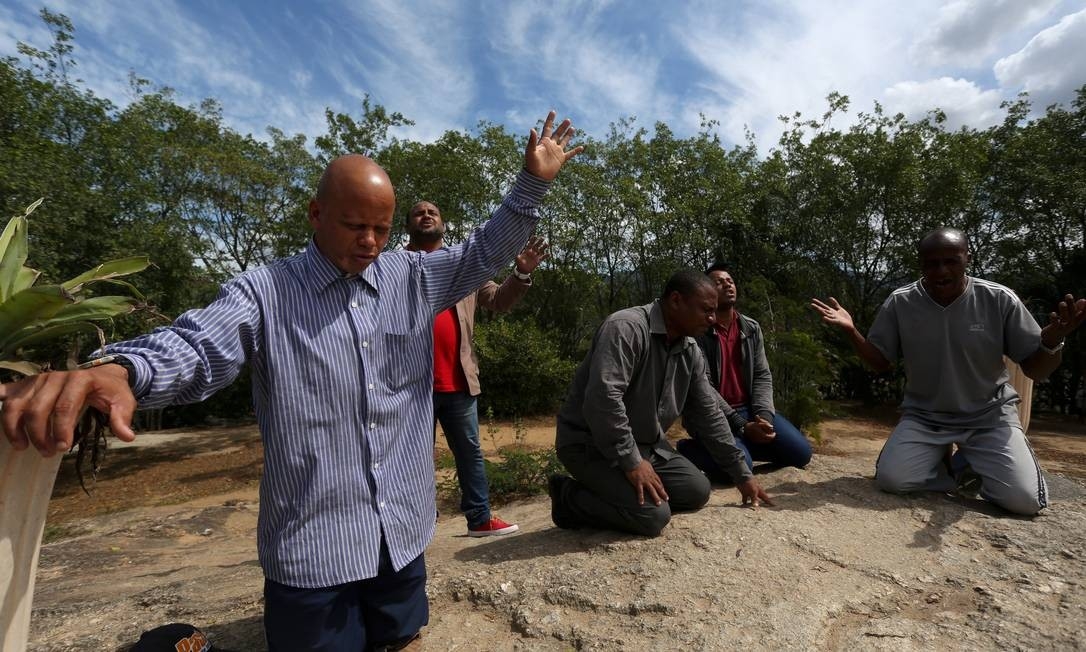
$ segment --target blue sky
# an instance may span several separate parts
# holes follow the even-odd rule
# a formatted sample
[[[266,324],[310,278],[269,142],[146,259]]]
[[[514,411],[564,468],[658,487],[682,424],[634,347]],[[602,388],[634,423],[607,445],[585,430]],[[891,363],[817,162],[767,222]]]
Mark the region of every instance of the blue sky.
[[[850,96],[855,110],[870,110],[876,100],[891,111],[918,117],[936,106],[946,111],[953,126],[985,127],[1001,120],[1000,102],[1028,90],[1039,108],[1054,102],[1071,102],[1074,90],[1086,82],[1086,0],[800,0],[655,2],[626,0],[592,2],[349,0],[284,1],[66,0],[46,4],[75,22],[77,73],[96,94],[123,106],[129,102],[128,71],[176,90],[178,101],[191,105],[209,96],[220,100],[226,122],[238,131],[263,136],[267,124],[312,138],[325,130],[324,107],[357,115],[362,94],[416,122],[396,135],[428,142],[449,129],[471,130],[480,119],[501,123],[519,135],[553,106],[594,137],[605,138],[610,123],[632,115],[644,127],[663,120],[681,137],[697,132],[701,113],[721,123],[717,130],[727,144],[741,142],[748,127],[763,151],[774,144],[782,130],[776,116],[800,111],[814,117],[825,110],[825,95],[835,90]],[[50,37],[37,15],[42,0],[0,0],[0,55],[15,54],[18,40],[46,48]]]

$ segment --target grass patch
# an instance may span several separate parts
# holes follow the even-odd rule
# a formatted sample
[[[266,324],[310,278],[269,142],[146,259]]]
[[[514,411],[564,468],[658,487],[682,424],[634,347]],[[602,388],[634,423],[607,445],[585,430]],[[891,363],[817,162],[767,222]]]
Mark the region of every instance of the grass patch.
[[[544,493],[547,489],[547,479],[549,475],[562,472],[562,467],[553,448],[533,449],[526,445],[527,430],[520,417],[515,417],[513,422],[514,434],[514,443],[498,448],[499,460],[484,460],[488,481],[491,504],[499,504]],[[438,498],[448,503],[457,503],[459,496],[459,487],[457,475],[453,473],[438,481]],[[486,411],[487,435],[492,442],[496,442],[500,429],[495,423],[492,408]],[[455,468],[455,461],[451,453],[438,455],[438,468]],[[447,454],[448,460],[443,467],[443,459]]]
[[[43,545],[60,541],[80,536],[89,532],[88,529],[68,524],[49,524],[47,523],[44,528],[42,539]]]

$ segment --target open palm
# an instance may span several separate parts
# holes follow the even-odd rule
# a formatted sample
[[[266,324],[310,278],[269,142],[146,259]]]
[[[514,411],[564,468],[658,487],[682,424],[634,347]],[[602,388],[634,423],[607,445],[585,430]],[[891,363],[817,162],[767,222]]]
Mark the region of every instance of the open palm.
[[[545,120],[541,134],[537,134],[535,128],[531,130],[525,154],[525,167],[527,171],[540,178],[549,181],[554,179],[563,165],[572,157],[583,151],[583,146],[578,146],[568,150],[566,149],[575,131],[569,119],[563,120],[558,126],[554,127],[556,112],[551,110]]]
[[[854,325],[853,319],[848,311],[842,307],[834,297],[830,297],[828,304],[817,299],[812,299],[811,305],[821,316],[824,323],[834,325],[846,330],[852,329]]]

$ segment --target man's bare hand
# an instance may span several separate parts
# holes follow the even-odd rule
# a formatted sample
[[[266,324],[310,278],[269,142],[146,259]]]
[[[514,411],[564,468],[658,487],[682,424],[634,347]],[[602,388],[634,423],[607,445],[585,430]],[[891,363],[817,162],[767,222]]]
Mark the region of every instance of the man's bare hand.
[[[737,487],[742,496],[742,505],[749,505],[753,508],[757,508],[761,503],[770,506],[774,506],[774,504],[769,496],[752,477],[748,479],[738,484]]]
[[[1050,315],[1049,324],[1044,327],[1041,334],[1042,342],[1049,348],[1053,348],[1063,342],[1065,337],[1086,322],[1086,299],[1075,300],[1072,294],[1067,294]]]
[[[523,274],[531,274],[547,256],[547,250],[549,246],[543,237],[539,236],[532,236],[528,241],[526,245],[519,255],[515,258],[515,266],[518,271]]]
[[[525,155],[525,169],[532,174],[547,181],[553,180],[561,168],[569,159],[583,151],[584,146],[577,146],[571,149],[566,149],[575,131],[569,119],[565,119],[555,128],[553,124],[557,113],[551,110],[545,120],[541,135],[537,133],[535,129],[531,129]]]
[[[90,406],[109,416],[110,429],[121,441],[131,441],[136,437],[130,426],[137,403],[127,382],[127,371],[119,365],[111,364],[87,370],[43,373],[0,386],[0,400],[3,404],[0,420],[6,438],[16,450],[24,450],[31,444],[45,457],[70,450],[73,444],[75,428],[86,407]]]
[[[743,438],[750,442],[762,444],[772,442],[775,438],[775,429],[771,423],[760,416],[756,416],[753,420],[747,422],[744,428]]]
[[[848,311],[843,307],[839,303],[834,297],[829,297],[829,304],[825,303],[818,299],[812,299],[810,304],[813,309],[820,314],[824,323],[842,328],[844,330],[849,331],[855,328],[852,317]]]
[[[628,480],[636,489],[639,506],[644,504],[646,493],[655,505],[659,505],[668,500],[669,498],[664,488],[662,481],[650,463],[643,459],[639,466],[625,472]]]

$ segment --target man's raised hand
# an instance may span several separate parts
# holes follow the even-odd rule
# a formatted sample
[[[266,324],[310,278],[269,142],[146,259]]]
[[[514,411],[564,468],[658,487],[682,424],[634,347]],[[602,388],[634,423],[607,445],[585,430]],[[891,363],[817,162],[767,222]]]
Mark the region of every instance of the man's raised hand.
[[[1086,299],[1075,300],[1072,294],[1067,294],[1057,306],[1056,310],[1050,313],[1050,322],[1042,330],[1042,340],[1050,349],[1061,343],[1065,337],[1086,322]]]
[[[854,328],[854,322],[849,312],[841,306],[834,297],[829,297],[829,304],[825,303],[818,299],[812,299],[810,304],[813,309],[821,315],[823,322],[830,325],[834,325],[846,330],[850,330]]]
[[[541,134],[537,134],[535,128],[531,129],[525,155],[525,169],[532,174],[547,181],[553,180],[566,162],[584,149],[583,144],[570,149],[566,149],[575,131],[569,119],[563,120],[558,126],[554,127],[556,112],[551,110],[545,120]]]

